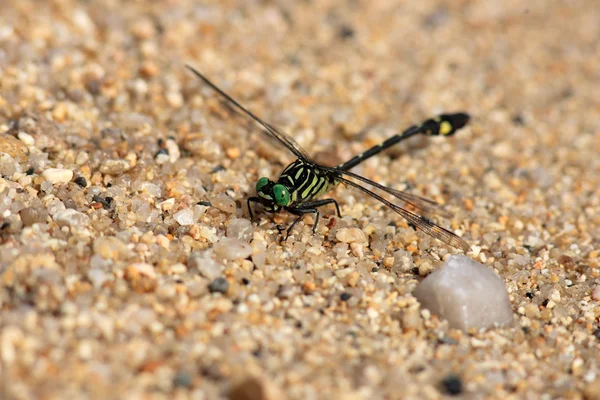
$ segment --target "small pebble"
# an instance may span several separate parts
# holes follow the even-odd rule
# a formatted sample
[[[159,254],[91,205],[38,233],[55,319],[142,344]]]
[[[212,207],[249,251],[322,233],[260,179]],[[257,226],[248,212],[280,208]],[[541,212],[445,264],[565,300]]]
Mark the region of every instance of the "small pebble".
[[[396,250],[394,253],[394,264],[391,270],[397,273],[403,272],[407,272],[413,269],[415,266],[411,253],[405,250]]]
[[[0,133],[0,153],[5,153],[9,155],[18,161],[23,162],[27,160],[29,155],[29,150],[23,142],[8,134]]]
[[[94,287],[94,288],[98,289],[102,287],[104,283],[108,281],[111,277],[110,275],[101,269],[95,268],[93,268],[88,271],[87,276],[90,281]]]
[[[45,170],[42,175],[45,179],[53,184],[67,183],[70,182],[73,176],[73,171],[68,169],[60,168],[50,168]]]
[[[179,159],[181,155],[179,147],[175,140],[169,139],[167,139],[165,143],[165,147],[168,152],[169,158],[169,162],[174,163]]]
[[[597,285],[593,290],[591,296],[592,299],[596,301],[600,301],[600,285]]]
[[[79,175],[76,179],[75,177],[74,183],[75,183],[79,186],[83,188],[85,188],[87,185],[87,181],[84,177],[80,176]]]
[[[165,164],[165,163],[169,162],[169,155],[168,150],[163,148],[158,151],[155,155],[155,162],[159,165]]]
[[[236,208],[236,204],[234,200],[230,197],[225,194],[219,194],[211,199],[211,204],[215,207],[224,212],[231,214],[235,212]]]
[[[20,211],[19,215],[20,215],[22,221],[24,226],[30,226],[36,223],[42,223],[46,222],[46,218],[48,217],[48,213],[45,209],[38,207],[27,207]]]
[[[252,246],[237,239],[224,238],[214,245],[214,250],[217,257],[220,258],[229,260],[244,259],[249,257],[253,254]]]
[[[113,175],[119,175],[125,172],[131,168],[130,164],[127,160],[117,159],[116,160],[110,159],[112,160],[107,160],[102,163],[100,167],[100,172],[104,174]]]
[[[17,136],[20,141],[22,142],[27,146],[33,146],[35,143],[35,139],[30,135],[24,132],[19,132]]]
[[[456,375],[449,375],[443,379],[441,383],[444,390],[448,395],[455,396],[461,394],[463,390],[462,380]]]
[[[173,384],[175,387],[188,388],[192,385],[192,381],[193,379],[192,375],[186,372],[178,372],[173,379]]]
[[[272,383],[261,377],[251,377],[243,380],[233,386],[228,397],[229,400],[285,400],[287,397]]]
[[[8,154],[4,153],[0,153],[0,176],[12,177],[16,172],[20,172],[21,170],[19,163],[13,158]]]
[[[229,288],[229,283],[226,278],[219,277],[214,280],[210,283],[208,288],[211,293],[215,293],[215,292],[219,293],[226,294]]]
[[[450,327],[466,330],[470,328],[480,329],[508,325],[513,321],[513,313],[505,283],[493,270],[465,256],[457,255],[449,257],[443,266],[423,280],[416,288],[413,294],[421,304],[421,306],[442,318],[448,320]]]
[[[54,214],[53,217],[54,221],[60,226],[68,226],[81,228],[86,226],[90,223],[90,219],[87,215],[77,211],[73,209],[65,209]]]
[[[192,253],[188,259],[188,267],[191,269],[196,269],[204,277],[212,280],[216,278],[221,275],[222,271],[222,266],[218,263],[212,259],[207,251],[197,252]]]
[[[361,230],[357,228],[340,228],[336,233],[336,238],[340,241],[344,243],[366,243],[367,239],[365,233]]]
[[[251,240],[254,229],[250,220],[241,218],[236,218],[231,221],[227,226],[227,238],[237,239],[245,242],[249,242]]]
[[[188,208],[181,210],[174,214],[173,217],[177,223],[178,223],[183,226],[188,226],[194,224],[194,214],[192,210]]]

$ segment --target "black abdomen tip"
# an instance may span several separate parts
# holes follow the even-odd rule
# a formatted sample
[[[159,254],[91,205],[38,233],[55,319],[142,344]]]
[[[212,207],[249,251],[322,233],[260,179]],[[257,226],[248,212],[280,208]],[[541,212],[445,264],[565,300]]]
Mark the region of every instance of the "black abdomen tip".
[[[447,117],[454,130],[457,130],[467,125],[470,119],[470,115],[466,113],[458,113],[454,114],[451,114],[444,116]]]

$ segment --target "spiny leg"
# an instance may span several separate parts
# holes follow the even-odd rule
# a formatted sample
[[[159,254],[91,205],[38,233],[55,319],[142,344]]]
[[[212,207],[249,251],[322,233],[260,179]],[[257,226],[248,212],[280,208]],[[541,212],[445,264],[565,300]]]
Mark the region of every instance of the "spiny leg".
[[[335,199],[328,198],[330,199],[325,199],[313,201],[306,202],[299,204],[296,208],[304,209],[305,208],[314,208],[323,206],[329,204],[333,204],[335,205],[337,214],[339,218],[341,218],[341,214],[340,210],[339,205]]]
[[[256,203],[260,203],[260,199],[257,197],[249,197],[247,200],[247,204],[249,215],[251,220],[253,220],[253,213],[252,211],[251,202]]]
[[[301,203],[297,207],[288,209],[289,212],[295,215],[298,215],[298,217],[290,226],[287,231],[286,239],[288,238],[291,232],[294,227],[302,218],[305,214],[312,213],[316,214],[315,221],[313,227],[313,233],[315,233],[317,228],[320,216],[320,212],[316,208],[329,204],[333,204],[335,205],[338,217],[342,218],[338,203],[335,199],[323,199],[319,200]]]
[[[316,215],[315,220],[315,224],[313,227],[313,234],[315,231],[316,224],[318,221],[320,212],[315,208],[309,209],[305,209],[291,208],[287,210],[293,214],[298,216],[298,218],[288,227],[286,235],[284,239],[285,241],[288,238],[291,232],[294,227],[302,218],[305,214],[311,213],[315,213]]]

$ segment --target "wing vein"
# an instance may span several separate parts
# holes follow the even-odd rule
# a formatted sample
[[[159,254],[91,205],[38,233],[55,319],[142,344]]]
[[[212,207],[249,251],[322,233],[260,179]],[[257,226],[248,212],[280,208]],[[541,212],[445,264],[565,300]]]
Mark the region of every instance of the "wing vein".
[[[247,109],[218,87],[190,65],[185,66],[207,85],[217,93],[230,104],[235,111],[246,117],[255,124],[255,126],[268,136],[278,141],[297,157],[308,160],[310,159],[308,155],[296,141],[270,124],[265,122],[257,116]]]
[[[396,212],[417,228],[429,235],[453,247],[461,249],[466,252],[470,250],[470,246],[462,239],[452,232],[419,215],[415,214],[392,203],[379,195],[368,189],[348,179],[338,176],[337,178],[340,182],[358,189],[381,202]]]

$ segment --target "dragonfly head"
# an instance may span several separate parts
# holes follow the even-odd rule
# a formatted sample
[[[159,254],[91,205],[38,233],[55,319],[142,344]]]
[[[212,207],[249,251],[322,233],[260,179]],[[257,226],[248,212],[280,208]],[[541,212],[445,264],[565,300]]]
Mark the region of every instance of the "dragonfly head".
[[[267,211],[277,211],[282,207],[288,206],[291,202],[291,197],[289,189],[285,186],[279,183],[274,182],[265,177],[261,177],[257,182],[256,187],[256,191],[261,203]]]

